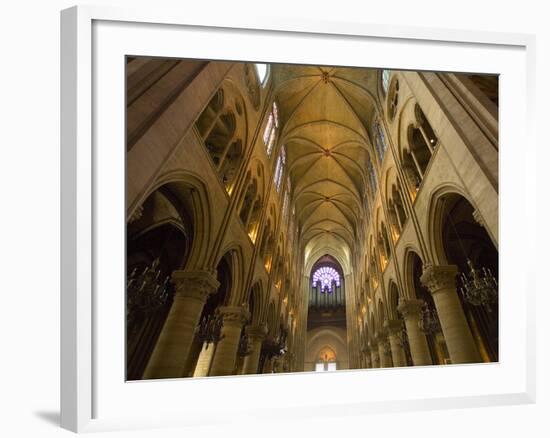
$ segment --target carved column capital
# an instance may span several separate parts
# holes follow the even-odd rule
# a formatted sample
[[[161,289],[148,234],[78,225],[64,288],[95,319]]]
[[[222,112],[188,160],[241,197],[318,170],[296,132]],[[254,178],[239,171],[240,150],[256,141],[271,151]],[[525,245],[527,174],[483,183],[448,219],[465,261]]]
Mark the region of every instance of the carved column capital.
[[[456,290],[456,284],[455,280],[458,270],[456,265],[450,265],[436,266],[429,264],[425,265],[421,279],[422,284],[428,288],[432,294],[436,293],[443,290]]]
[[[398,311],[402,314],[404,318],[409,318],[407,317],[415,316],[419,317],[421,314],[422,308],[424,304],[424,301],[419,299],[400,299],[398,307]]]
[[[377,344],[381,344],[382,343],[387,342],[387,332],[385,328],[382,328],[382,329],[378,331],[375,333],[375,337]]]
[[[176,292],[176,298],[190,298],[205,302],[210,294],[216,292],[220,285],[219,281],[217,280],[215,271],[193,271],[177,270],[172,273],[172,280],[175,286]]]
[[[401,333],[401,332],[403,328],[402,321],[400,320],[386,320],[384,324],[385,327],[387,331],[390,335]]]
[[[263,326],[247,326],[245,330],[246,333],[251,341],[263,341],[268,332],[267,328],[264,324]]]
[[[218,310],[223,319],[224,325],[241,326],[249,320],[250,314],[248,310],[241,306],[225,306],[218,309]]]
[[[380,352],[381,347],[384,354],[390,354],[390,346],[386,331],[383,332],[378,334],[377,336],[377,340],[378,350]]]

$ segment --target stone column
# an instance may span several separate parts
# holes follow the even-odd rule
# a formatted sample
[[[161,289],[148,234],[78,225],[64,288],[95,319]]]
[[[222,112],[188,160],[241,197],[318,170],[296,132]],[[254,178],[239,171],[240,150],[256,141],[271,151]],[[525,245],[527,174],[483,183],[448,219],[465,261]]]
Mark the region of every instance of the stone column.
[[[391,350],[391,354],[394,367],[402,367],[407,366],[407,363],[405,353],[403,346],[402,333],[402,322],[399,320],[386,320],[385,323],[385,327],[387,331]]]
[[[254,326],[250,326],[245,329],[248,336],[248,342],[250,350],[250,354],[244,358],[243,370],[243,374],[257,374],[259,373],[258,369],[262,343],[267,333],[266,327]]]
[[[205,342],[203,345],[201,352],[197,361],[196,367],[194,371],[193,377],[204,377],[209,375],[210,366],[213,358],[216,346],[212,343],[209,344]]]
[[[391,359],[391,355],[390,357],[391,352],[387,338],[386,333],[382,333],[378,335],[377,344],[378,342],[378,350],[379,356],[380,368],[388,368],[392,366]]]
[[[380,360],[378,352],[378,348],[377,344],[373,342],[369,344],[369,346],[371,354],[371,360],[372,368],[380,368]]]
[[[481,358],[469,327],[457,292],[455,279],[457,272],[457,267],[453,265],[447,266],[441,266],[425,265],[421,279],[422,283],[429,289],[433,297],[440,322],[451,360],[453,364],[462,363],[474,363],[481,362]]]
[[[370,351],[369,347],[365,347],[362,351],[362,355],[363,361],[362,360],[363,365],[362,368],[372,368],[371,352]]]
[[[174,300],[143,376],[144,379],[174,378],[181,377],[185,367],[188,354],[190,350],[201,313],[208,296],[216,291],[219,286],[215,272],[201,271],[173,271],[172,278],[175,285],[175,293]]]
[[[428,365],[432,365],[433,364],[427,340],[425,335],[420,329],[420,320],[423,301],[416,299],[411,299],[409,300],[400,300],[398,311],[403,315],[412,359],[415,366]]]
[[[218,343],[211,367],[210,372],[210,376],[219,376],[232,375],[234,371],[237,353],[242,329],[243,325],[249,317],[249,312],[241,306],[228,306],[219,308],[220,313],[223,319],[223,324],[221,332],[222,338]]]

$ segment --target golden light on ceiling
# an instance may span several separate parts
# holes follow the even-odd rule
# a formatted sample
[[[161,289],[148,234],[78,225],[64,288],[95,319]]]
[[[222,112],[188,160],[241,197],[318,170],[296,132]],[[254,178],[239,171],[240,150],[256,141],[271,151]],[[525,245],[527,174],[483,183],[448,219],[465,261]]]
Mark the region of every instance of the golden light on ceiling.
[[[369,78],[357,76],[357,69],[336,67],[276,65],[273,77],[277,84],[276,98],[282,113],[288,116],[284,124],[287,135],[285,139],[288,150],[293,152],[288,156],[295,187],[302,178],[306,185],[296,203],[298,212],[306,212],[297,216],[305,241],[304,259],[307,265],[312,254],[329,249],[334,251],[346,265],[350,265],[355,242],[354,233],[362,206],[361,200],[363,192],[359,189],[364,183],[364,170],[361,163],[366,163],[370,146],[368,128],[376,111],[376,102],[369,92],[371,79],[376,79],[376,71],[369,72]]]
[[[248,235],[250,239],[251,239],[253,243],[255,243],[257,235],[257,228],[255,228],[249,232]]]

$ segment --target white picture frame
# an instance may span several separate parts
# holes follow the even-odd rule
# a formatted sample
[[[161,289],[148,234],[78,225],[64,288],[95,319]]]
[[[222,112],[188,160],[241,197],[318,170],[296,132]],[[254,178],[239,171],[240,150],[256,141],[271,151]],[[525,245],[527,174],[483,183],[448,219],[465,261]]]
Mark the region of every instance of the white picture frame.
[[[529,403],[535,400],[534,276],[526,262],[518,261],[514,253],[529,253],[536,240],[535,218],[525,209],[510,207],[506,200],[513,197],[535,205],[535,166],[527,157],[534,157],[535,143],[531,127],[534,116],[534,35],[461,31],[352,23],[324,22],[266,17],[244,17],[239,21],[227,22],[223,17],[190,15],[181,11],[141,10],[80,6],[61,11],[62,156],[61,197],[62,270],[61,275],[61,426],[77,432],[201,424],[214,414],[219,422],[254,416],[274,419],[284,413],[296,417],[443,408]],[[422,58],[423,69],[464,71],[466,57],[475,70],[501,74],[502,104],[500,108],[501,146],[501,241],[510,241],[501,248],[503,299],[501,303],[501,362],[489,364],[386,370],[358,370],[320,375],[303,373],[257,377],[251,376],[128,383],[120,381],[123,346],[118,340],[123,326],[122,298],[106,309],[105,288],[123,291],[120,272],[103,270],[105,250],[121,256],[120,236],[124,233],[125,217],[120,187],[124,185],[123,159],[124,149],[120,134],[124,129],[122,79],[123,53],[220,59],[320,63],[327,59],[335,64],[396,68],[419,68],[412,57],[415,52],[434,55]],[[374,55],[370,61],[358,59],[351,65],[348,52],[336,50],[345,42],[346,46],[372,47]],[[215,41],[220,37],[251,43],[216,52]],[[186,49],[168,42],[193,35],[196,43]],[[259,408],[253,396],[272,390],[271,400]],[[530,225],[521,239],[513,236],[514,227],[521,223]],[[402,57],[384,58],[380,45],[388,52],[401,50]],[[510,312],[506,289],[514,290],[514,313]],[[312,48],[305,55],[292,46],[300,41]],[[522,143],[523,158],[509,145]],[[330,401],[318,401],[327,390],[333,395]],[[323,378],[323,392],[316,390],[315,382]],[[177,397],[183,390],[192,403]],[[505,273],[513,260],[515,271]],[[135,404],[136,399],[144,401],[144,406]],[[108,102],[110,114],[103,110]],[[115,155],[106,159],[110,149]],[[145,31],[148,38],[139,40]]]

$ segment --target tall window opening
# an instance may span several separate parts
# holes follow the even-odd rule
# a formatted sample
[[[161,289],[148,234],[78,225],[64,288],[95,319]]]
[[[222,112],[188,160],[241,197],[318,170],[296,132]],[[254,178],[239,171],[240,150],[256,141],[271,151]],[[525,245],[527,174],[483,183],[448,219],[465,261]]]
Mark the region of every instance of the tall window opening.
[[[277,159],[274,175],[274,182],[277,192],[280,192],[281,185],[285,168],[286,160],[286,153],[284,145],[280,149],[279,155]]]
[[[372,162],[369,157],[367,163],[367,171],[368,171],[371,188],[371,195],[373,198],[377,190],[376,176],[374,167]]]
[[[377,118],[373,124],[373,131],[374,143],[378,158],[380,163],[382,162],[387,149],[387,145],[386,140],[383,129],[379,120]]]
[[[269,157],[273,150],[275,144],[277,132],[279,126],[279,122],[278,109],[276,102],[273,102],[271,111],[268,116],[267,123],[264,131],[263,138],[264,143],[266,147],[266,151]]]

